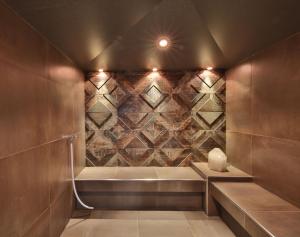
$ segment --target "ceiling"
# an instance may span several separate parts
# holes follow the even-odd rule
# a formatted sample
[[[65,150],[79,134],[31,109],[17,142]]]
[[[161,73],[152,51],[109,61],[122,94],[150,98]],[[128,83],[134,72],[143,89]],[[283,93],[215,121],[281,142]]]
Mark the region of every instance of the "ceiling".
[[[184,70],[210,66],[227,69],[253,53],[281,39],[299,31],[300,27],[300,0],[143,0],[8,0],[4,1],[58,47],[85,71],[93,71],[101,68],[112,71],[121,70],[146,70],[155,67],[165,70]],[[156,45],[158,38],[163,35],[168,36],[171,42],[171,47],[167,50],[158,49]]]

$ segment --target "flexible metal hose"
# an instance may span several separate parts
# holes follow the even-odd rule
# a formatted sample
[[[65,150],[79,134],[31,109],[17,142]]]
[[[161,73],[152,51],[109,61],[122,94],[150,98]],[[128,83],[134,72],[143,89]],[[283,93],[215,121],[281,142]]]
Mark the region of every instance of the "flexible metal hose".
[[[95,208],[90,206],[89,206],[84,203],[80,198],[77,192],[76,186],[75,183],[74,166],[74,149],[73,140],[78,136],[74,135],[69,135],[71,136],[64,136],[63,138],[69,139],[68,140],[68,141],[70,148],[70,161],[71,169],[72,181],[73,191],[77,200],[84,208],[92,210]]]

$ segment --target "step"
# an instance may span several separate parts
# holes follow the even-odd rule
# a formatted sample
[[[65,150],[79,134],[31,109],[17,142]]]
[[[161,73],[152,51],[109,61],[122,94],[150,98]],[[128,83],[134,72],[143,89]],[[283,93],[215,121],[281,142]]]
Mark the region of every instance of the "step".
[[[212,170],[208,167],[208,163],[206,162],[193,162],[192,161],[191,166],[203,179],[207,181],[207,184],[212,181],[222,181],[227,182],[231,181],[238,182],[250,182],[254,179],[253,178],[252,176],[237,168],[231,165],[228,166],[225,172],[220,172]],[[214,201],[213,200],[210,194],[209,185],[206,185],[206,189],[204,199],[204,208],[207,215],[212,216],[218,215],[218,211]]]
[[[231,216],[238,224],[248,232],[250,236],[275,237],[273,236],[282,237],[293,237],[300,236],[300,209],[285,200],[254,183],[248,182],[212,182],[210,184],[212,196]]]
[[[220,172],[212,170],[208,167],[208,163],[206,162],[191,162],[191,167],[202,177],[206,180],[213,181],[242,181],[249,182],[253,180],[253,176],[252,176],[241,170],[231,165],[227,167],[225,172]]]
[[[100,209],[143,209],[174,210],[202,210],[202,204],[203,194],[205,190],[205,183],[204,179],[189,167],[85,167],[76,179],[76,186],[80,196],[86,203]]]

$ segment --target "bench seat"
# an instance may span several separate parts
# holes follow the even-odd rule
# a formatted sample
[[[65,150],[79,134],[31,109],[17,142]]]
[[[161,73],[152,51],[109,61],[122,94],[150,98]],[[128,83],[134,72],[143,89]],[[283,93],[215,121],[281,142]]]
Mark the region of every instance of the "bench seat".
[[[76,186],[80,196],[83,201],[97,209],[132,210],[203,210],[203,198],[206,185],[205,180],[190,167],[85,167],[76,178]],[[78,202],[76,207],[81,208]]]
[[[253,237],[268,237],[272,236],[281,237],[296,237],[300,236],[300,209],[293,205],[270,192],[264,189],[260,186],[252,182],[210,182],[210,188],[212,197]]]

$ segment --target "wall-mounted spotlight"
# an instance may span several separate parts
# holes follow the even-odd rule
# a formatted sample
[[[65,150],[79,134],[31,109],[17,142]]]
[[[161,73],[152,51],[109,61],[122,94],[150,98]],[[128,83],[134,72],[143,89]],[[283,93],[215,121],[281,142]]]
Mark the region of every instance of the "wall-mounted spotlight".
[[[157,72],[158,70],[155,66],[152,70],[152,72]]]
[[[105,69],[101,68],[97,71],[102,72],[104,72],[104,70]]]
[[[213,67],[209,66],[210,67],[205,68],[210,71],[213,70]]]

